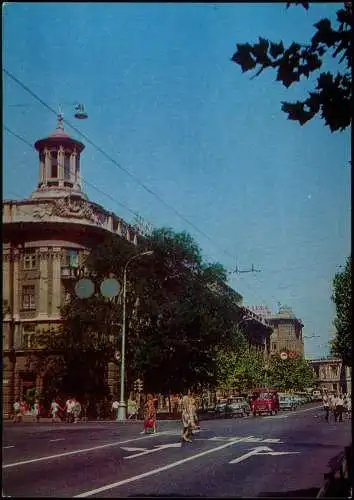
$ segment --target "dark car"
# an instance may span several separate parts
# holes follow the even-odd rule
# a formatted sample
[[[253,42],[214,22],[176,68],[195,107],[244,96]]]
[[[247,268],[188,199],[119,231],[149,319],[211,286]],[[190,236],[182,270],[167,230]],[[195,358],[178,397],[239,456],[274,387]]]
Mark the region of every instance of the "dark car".
[[[225,407],[225,416],[233,417],[236,416],[243,416],[247,415],[248,416],[250,414],[251,410],[250,406],[246,399],[242,397],[230,397]]]
[[[227,399],[219,399],[214,409],[214,414],[216,417],[220,417],[225,416],[225,410],[227,402]]]

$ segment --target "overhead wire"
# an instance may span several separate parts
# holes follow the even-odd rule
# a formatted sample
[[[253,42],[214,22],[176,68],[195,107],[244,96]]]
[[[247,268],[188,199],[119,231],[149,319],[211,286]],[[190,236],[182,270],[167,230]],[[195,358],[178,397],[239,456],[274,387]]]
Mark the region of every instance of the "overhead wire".
[[[119,163],[109,154],[96,144],[85,134],[67,120],[63,118],[63,122],[85,139],[86,142],[92,146],[119,169],[123,171],[139,185],[150,194],[152,195],[166,207],[173,211],[179,218],[192,227],[196,231],[210,241],[215,245],[214,239],[208,235],[182,214],[172,205],[168,203],[158,194],[150,188],[135,175],[131,173],[128,169],[124,167]],[[11,73],[7,69],[3,68],[3,72],[20,86],[52,113],[56,115],[59,113],[51,106],[49,105],[25,84]],[[219,248],[223,253],[229,257],[234,258],[232,254],[226,250]]]
[[[125,208],[130,211],[133,215],[137,215],[137,212],[134,211],[127,206],[118,201],[113,197],[104,191],[100,189],[92,183],[86,180],[82,177],[80,177],[81,181],[89,185],[94,189],[110,199],[117,204]],[[25,144],[33,151],[33,145],[28,141],[20,135],[12,130],[8,126],[4,125],[4,129],[9,133],[19,140]],[[204,256],[208,258],[210,263],[216,260],[209,255],[204,253]],[[254,289],[252,289],[248,283],[244,283],[249,290],[254,294]],[[18,207],[18,210],[23,214],[27,214],[27,212]],[[22,196],[17,193],[12,192],[16,197],[23,198]],[[261,298],[260,303],[265,302]],[[228,273],[229,276],[232,273]]]

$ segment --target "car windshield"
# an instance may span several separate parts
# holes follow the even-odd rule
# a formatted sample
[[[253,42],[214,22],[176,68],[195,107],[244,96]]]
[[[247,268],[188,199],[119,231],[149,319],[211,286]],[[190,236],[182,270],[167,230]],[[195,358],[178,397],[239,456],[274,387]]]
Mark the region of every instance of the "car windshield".
[[[267,400],[273,399],[272,398],[272,394],[268,393],[262,393],[260,394],[258,399]]]
[[[229,404],[242,403],[244,402],[244,399],[240,397],[236,397],[234,398],[230,398],[229,400]]]

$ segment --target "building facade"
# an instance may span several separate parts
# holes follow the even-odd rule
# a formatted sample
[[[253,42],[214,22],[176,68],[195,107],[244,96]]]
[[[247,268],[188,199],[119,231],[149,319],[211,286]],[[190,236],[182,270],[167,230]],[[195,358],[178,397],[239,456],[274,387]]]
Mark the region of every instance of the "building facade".
[[[263,317],[272,328],[273,330],[270,340],[270,352],[272,355],[279,354],[283,351],[290,353],[294,353],[294,355],[304,357],[304,344],[302,331],[304,326],[301,319],[297,318],[290,307],[286,306],[279,307],[278,313],[274,313],[264,306],[253,306],[249,308],[254,312]]]
[[[40,393],[45,382],[45,373],[30,372],[26,362],[30,353],[36,355],[36,336],[40,331],[58,327],[60,323],[60,308],[70,299],[74,284],[78,278],[78,271],[82,270],[89,250],[103,241],[108,233],[112,233],[134,245],[138,245],[142,237],[137,228],[130,225],[112,213],[89,201],[81,188],[80,177],[80,161],[84,145],[66,134],[63,128],[62,118],[59,114],[56,132],[36,142],[35,146],[39,156],[39,184],[27,200],[3,202],[3,411],[6,417],[11,411],[14,399],[23,398],[28,390],[33,388]],[[111,388],[114,392],[118,384],[118,371],[114,362],[108,366],[107,377]]]
[[[349,378],[346,368],[340,359],[320,359],[308,361],[313,370],[316,378],[316,382],[319,388],[328,392],[351,392],[351,377]],[[349,387],[347,386],[349,381]]]

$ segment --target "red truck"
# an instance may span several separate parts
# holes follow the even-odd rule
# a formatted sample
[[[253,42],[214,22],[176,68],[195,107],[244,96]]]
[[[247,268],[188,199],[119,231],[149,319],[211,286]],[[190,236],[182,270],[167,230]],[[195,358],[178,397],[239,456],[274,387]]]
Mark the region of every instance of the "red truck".
[[[277,391],[272,389],[265,388],[252,391],[251,398],[252,401],[251,406],[253,416],[264,414],[275,415],[279,412],[279,400]]]

